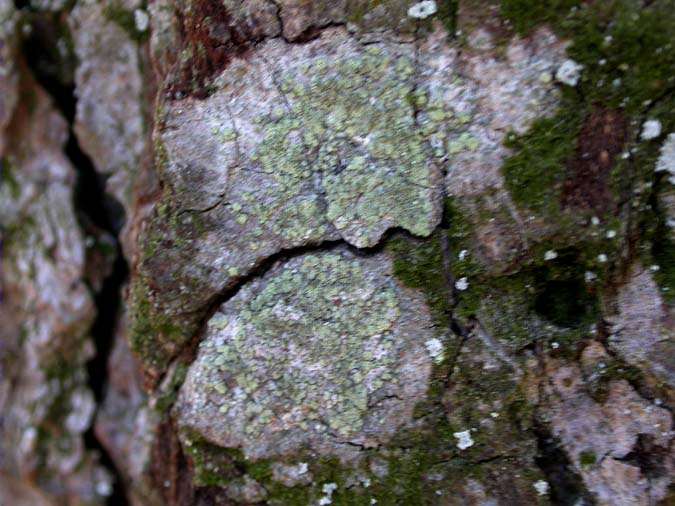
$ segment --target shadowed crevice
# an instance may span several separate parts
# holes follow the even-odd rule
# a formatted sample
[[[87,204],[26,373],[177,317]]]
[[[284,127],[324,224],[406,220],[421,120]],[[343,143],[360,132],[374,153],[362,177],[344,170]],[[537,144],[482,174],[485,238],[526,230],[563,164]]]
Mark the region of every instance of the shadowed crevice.
[[[592,506],[595,502],[590,493],[586,490],[581,477],[575,472],[569,459],[556,440],[544,424],[537,422],[534,426],[534,433],[537,439],[538,456],[534,460],[545,476],[550,488],[550,499],[552,504],[560,506],[573,506],[577,505]]]

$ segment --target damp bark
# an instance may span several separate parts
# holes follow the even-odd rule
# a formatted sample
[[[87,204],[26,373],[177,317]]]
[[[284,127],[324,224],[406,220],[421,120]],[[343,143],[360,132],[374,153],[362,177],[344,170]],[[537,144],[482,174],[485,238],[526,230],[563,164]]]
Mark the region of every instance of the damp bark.
[[[107,364],[113,345],[116,327],[122,305],[122,288],[128,277],[129,269],[117,239],[125,219],[122,206],[105,192],[105,179],[97,173],[91,160],[82,150],[73,129],[77,103],[72,76],[68,75],[68,66],[51,51],[49,45],[54,43],[63,27],[56,14],[46,13],[31,13],[25,1],[16,1],[16,7],[25,11],[31,27],[24,39],[21,48],[29,71],[52,98],[55,106],[68,122],[68,137],[64,152],[75,170],[77,176],[74,197],[74,205],[78,221],[85,235],[95,234],[114,241],[114,255],[108,255],[108,265],[103,265],[104,275],[97,283],[87,280],[95,301],[96,317],[89,332],[96,351],[87,365],[88,385],[94,395],[97,406],[101,406],[107,385]],[[98,439],[92,426],[83,434],[86,447],[99,455],[99,461],[113,477],[113,490],[106,503],[112,505],[124,505],[128,504],[121,473],[116,468],[110,455]]]

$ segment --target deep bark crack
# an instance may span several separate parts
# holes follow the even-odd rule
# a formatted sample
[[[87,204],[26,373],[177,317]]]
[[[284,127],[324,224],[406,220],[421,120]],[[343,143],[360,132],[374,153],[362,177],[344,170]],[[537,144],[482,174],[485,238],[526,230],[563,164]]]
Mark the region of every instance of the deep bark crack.
[[[52,99],[53,104],[68,122],[68,139],[63,151],[77,173],[73,206],[82,232],[91,225],[115,238],[115,257],[111,272],[103,281],[101,289],[97,292],[90,286],[96,309],[96,317],[89,331],[95,350],[93,358],[87,363],[88,385],[94,396],[98,410],[103,402],[107,381],[107,367],[114,341],[118,318],[122,303],[122,288],[128,278],[128,265],[122,253],[118,238],[124,220],[120,205],[105,192],[105,179],[96,172],[92,161],[81,148],[74,131],[77,102],[74,85],[65,84],[53,75],[45,71],[42,59],[51,53],[43,47],[46,41],[29,35],[23,41],[22,51],[29,71],[40,85]],[[98,455],[100,463],[113,477],[113,490],[106,502],[111,505],[124,505],[128,504],[122,476],[107,450],[97,436],[92,425],[83,435],[86,449]],[[21,1],[16,3],[17,10],[22,7]],[[54,17],[53,23],[58,23]]]

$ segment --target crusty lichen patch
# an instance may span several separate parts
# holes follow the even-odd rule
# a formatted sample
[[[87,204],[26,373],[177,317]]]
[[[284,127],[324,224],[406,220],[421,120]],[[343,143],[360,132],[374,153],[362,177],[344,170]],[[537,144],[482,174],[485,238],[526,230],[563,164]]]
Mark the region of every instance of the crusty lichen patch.
[[[265,458],[292,453],[309,447],[324,454],[346,455],[356,451],[352,445],[378,446],[409,420],[416,402],[424,398],[431,369],[431,358],[423,343],[432,336],[430,317],[421,296],[399,286],[391,275],[391,262],[383,253],[364,259],[340,249],[333,252],[302,256],[276,266],[263,278],[248,285],[222,307],[211,319],[197,359],[190,369],[178,401],[179,423],[219,446],[242,449],[248,458]]]
[[[283,99],[276,108],[251,119],[260,126],[261,142],[254,148],[249,162],[251,169],[265,174],[270,181],[266,186],[250,186],[250,177],[243,170],[234,174],[237,190],[228,194],[235,220],[248,236],[252,224],[265,231],[271,228],[288,241],[299,242],[317,233],[324,235],[335,228],[346,241],[359,247],[375,245],[386,229],[398,225],[418,235],[428,235],[439,220],[439,174],[425,145],[425,138],[416,127],[413,106],[407,98],[414,92],[414,68],[411,52],[385,47],[372,47],[365,51],[312,58],[303,65],[280,71],[276,81]],[[247,114],[236,114],[237,121],[246,129]]]
[[[145,246],[139,265],[140,279],[152,280],[154,310],[179,324],[184,342],[191,337],[203,310],[216,295],[229,288],[271,256],[285,250],[342,239],[358,248],[375,246],[389,228],[402,228],[417,236],[429,236],[441,219],[442,161],[450,136],[465,128],[466,119],[452,101],[458,84],[448,78],[445,64],[425,71],[434,74],[428,85],[419,83],[427,58],[416,58],[414,44],[385,42],[361,46],[342,29],[329,29],[311,43],[290,45],[279,39],[267,41],[244,59],[232,61],[228,69],[215,80],[216,91],[205,100],[186,99],[165,102],[158,112],[157,163],[165,192],[144,235]],[[441,45],[424,49],[452,67],[456,63],[451,50]],[[166,253],[158,258],[151,242],[160,240]]]
[[[238,61],[219,80],[220,89],[208,104],[182,103],[171,108],[166,118],[169,129],[162,135],[170,158],[164,168],[169,181],[182,193],[195,183],[205,188],[191,188],[203,196],[199,204],[214,202],[213,195],[222,195],[227,204],[223,213],[226,223],[243,236],[240,247],[247,258],[256,243],[274,240],[294,244],[337,232],[346,240],[357,247],[374,246],[387,228],[400,226],[417,235],[428,235],[440,219],[440,172],[428,150],[426,136],[416,125],[414,104],[410,99],[416,89],[413,45],[376,45],[362,49],[337,31],[308,46],[290,49],[278,41],[271,42],[246,62]],[[194,139],[194,122],[202,123],[206,131],[199,131],[205,140]]]

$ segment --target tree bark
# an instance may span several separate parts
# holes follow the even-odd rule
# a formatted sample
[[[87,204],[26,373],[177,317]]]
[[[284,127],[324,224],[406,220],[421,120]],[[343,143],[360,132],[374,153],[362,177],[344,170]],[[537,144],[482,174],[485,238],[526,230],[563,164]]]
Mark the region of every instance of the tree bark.
[[[0,504],[269,505],[537,504],[666,505],[674,500],[675,308],[675,11],[672,0],[595,2],[338,0],[118,0],[20,3],[0,2]]]

